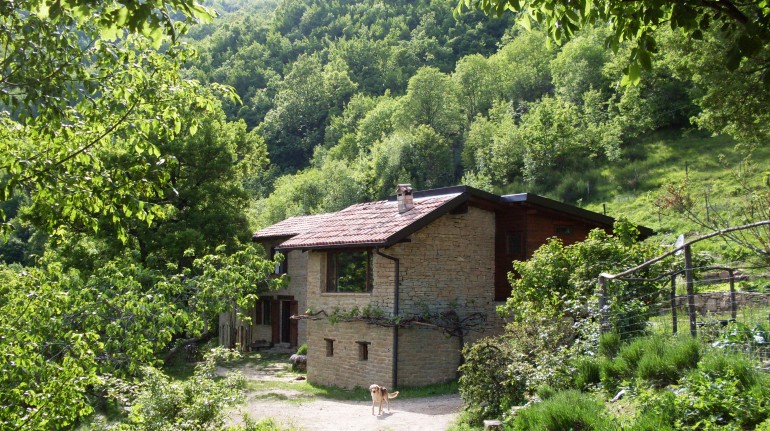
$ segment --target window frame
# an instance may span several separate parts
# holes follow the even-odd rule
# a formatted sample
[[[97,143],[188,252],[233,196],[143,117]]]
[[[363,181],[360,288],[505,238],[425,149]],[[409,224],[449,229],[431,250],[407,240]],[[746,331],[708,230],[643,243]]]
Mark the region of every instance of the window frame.
[[[517,256],[523,254],[525,251],[525,245],[524,232],[520,230],[506,232],[506,253],[510,256]]]
[[[369,345],[372,343],[365,341],[355,341],[358,345],[358,360],[361,361],[368,361],[369,359]]]
[[[340,294],[351,293],[371,293],[373,289],[373,253],[371,249],[356,249],[352,250],[335,250],[326,252],[326,277],[324,289],[324,293]],[[338,256],[342,254],[358,254],[365,253],[366,257],[364,262],[365,266],[365,281],[362,289],[352,290],[339,290],[339,261]]]

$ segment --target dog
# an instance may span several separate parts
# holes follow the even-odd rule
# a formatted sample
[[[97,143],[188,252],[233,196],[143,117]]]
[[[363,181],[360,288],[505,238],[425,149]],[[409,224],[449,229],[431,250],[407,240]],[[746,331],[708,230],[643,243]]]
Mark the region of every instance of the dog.
[[[372,384],[369,388],[372,398],[372,415],[374,415],[374,410],[377,403],[379,403],[379,411],[378,415],[382,415],[383,405],[383,401],[387,404],[388,412],[390,414],[390,407],[389,400],[394,398],[398,396],[399,392],[397,391],[389,393],[386,387],[380,386],[376,384]]]

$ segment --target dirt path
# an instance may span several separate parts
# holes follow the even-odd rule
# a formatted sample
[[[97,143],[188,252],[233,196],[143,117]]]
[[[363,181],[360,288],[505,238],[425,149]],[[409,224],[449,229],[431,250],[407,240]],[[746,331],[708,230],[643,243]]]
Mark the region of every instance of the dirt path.
[[[371,415],[371,401],[341,401],[322,399],[309,400],[298,404],[286,402],[250,398],[244,411],[254,418],[273,418],[285,427],[305,431],[383,431],[387,430],[400,431],[445,431],[453,422],[462,405],[458,395],[445,395],[418,399],[392,400],[391,412],[376,416]]]
[[[237,368],[249,380],[256,383],[272,382],[263,389],[252,390],[248,393],[245,405],[232,415],[232,420],[239,423],[245,414],[256,420],[273,418],[284,427],[296,431],[445,431],[455,420],[463,404],[458,394],[409,399],[401,397],[391,400],[391,412],[373,416],[371,399],[367,397],[354,401],[341,401],[318,397],[300,389],[304,382],[296,381],[296,374],[291,373],[286,363],[268,361],[264,362],[245,364]]]

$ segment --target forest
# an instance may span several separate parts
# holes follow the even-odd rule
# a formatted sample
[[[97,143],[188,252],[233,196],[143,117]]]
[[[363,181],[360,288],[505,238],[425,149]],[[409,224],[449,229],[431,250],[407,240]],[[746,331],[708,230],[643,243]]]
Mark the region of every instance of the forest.
[[[260,290],[276,288],[286,281],[271,276],[275,264],[249,242],[252,231],[292,216],[328,212],[391,195],[397,183],[409,183],[419,190],[462,184],[497,193],[531,192],[600,212],[609,204],[609,213],[656,229],[655,244],[670,243],[680,233],[692,234],[770,218],[770,147],[770,6],[766,0],[689,3],[642,1],[616,9],[599,0],[492,0],[488,2],[428,0],[211,0],[161,0],[137,3],[114,0],[22,0],[0,3],[0,235],[0,428],[15,430],[78,428],[96,413],[110,413],[116,429],[217,429],[224,426],[226,407],[240,396],[238,379],[213,379],[214,360],[232,354],[219,349],[204,361],[184,389],[172,386],[162,368],[189,340],[204,343],[216,337],[216,316],[233,305],[254,302]],[[770,254],[770,232],[759,229],[753,235],[709,246],[716,259],[766,265]],[[180,390],[175,408],[157,405],[157,391]]]

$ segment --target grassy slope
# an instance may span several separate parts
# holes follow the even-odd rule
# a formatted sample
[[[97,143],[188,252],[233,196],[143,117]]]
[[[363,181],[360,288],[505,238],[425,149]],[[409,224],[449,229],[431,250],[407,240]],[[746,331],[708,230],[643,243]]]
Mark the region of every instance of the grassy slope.
[[[693,235],[699,233],[699,227],[686,220],[683,216],[669,212],[659,216],[654,203],[656,198],[664,193],[667,184],[682,184],[688,178],[695,207],[702,210],[705,206],[705,195],[708,190],[710,204],[719,204],[720,200],[734,201],[738,197],[732,196],[739,185],[733,171],[741,167],[743,158],[730,138],[721,136],[713,137],[694,132],[690,133],[678,131],[657,131],[627,149],[624,159],[613,165],[602,168],[600,173],[604,181],[597,188],[595,195],[598,199],[585,205],[586,209],[601,212],[605,203],[608,215],[615,217],[625,216],[633,222],[647,226],[659,233],[659,241],[672,244],[678,234]],[[752,161],[760,173],[754,180],[763,179],[770,164],[770,148],[766,146],[753,151]],[[711,245],[712,249],[721,245]]]

